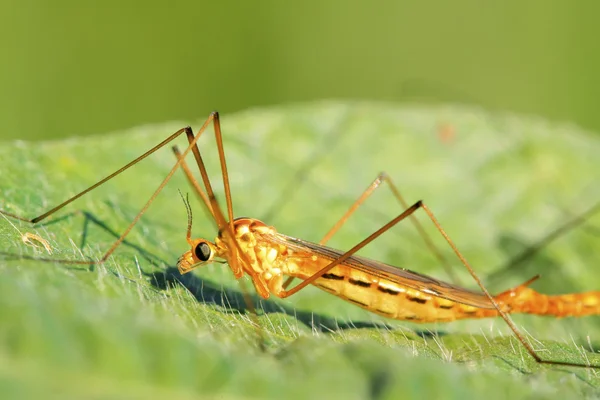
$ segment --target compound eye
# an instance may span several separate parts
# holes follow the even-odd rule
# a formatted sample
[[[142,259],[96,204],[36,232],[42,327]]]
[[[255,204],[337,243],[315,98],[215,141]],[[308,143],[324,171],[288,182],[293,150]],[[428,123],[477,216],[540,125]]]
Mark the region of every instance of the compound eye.
[[[203,242],[197,245],[194,250],[196,256],[201,262],[205,262],[208,261],[211,257],[211,252],[212,252],[210,247],[207,243]]]

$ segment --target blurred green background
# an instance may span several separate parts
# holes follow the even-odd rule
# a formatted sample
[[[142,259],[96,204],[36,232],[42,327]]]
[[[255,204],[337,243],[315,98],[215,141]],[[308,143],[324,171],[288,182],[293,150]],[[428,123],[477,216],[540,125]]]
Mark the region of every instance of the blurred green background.
[[[600,113],[595,111],[600,99],[597,2],[449,2],[432,5],[392,1],[375,1],[351,5],[341,0],[324,2],[156,1],[103,2],[2,0],[0,8],[0,36],[3,60],[0,64],[0,138],[46,138],[106,132],[146,123],[174,120],[196,121],[215,108],[225,113],[250,107],[327,98],[352,98],[425,103],[445,102],[477,104],[490,109],[540,115],[553,120],[568,120],[594,130],[600,130]]]

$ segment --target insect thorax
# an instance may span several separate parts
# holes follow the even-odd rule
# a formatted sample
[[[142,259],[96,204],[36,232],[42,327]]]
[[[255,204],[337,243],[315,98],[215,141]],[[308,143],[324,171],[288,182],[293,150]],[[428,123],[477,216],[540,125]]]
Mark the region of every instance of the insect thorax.
[[[261,221],[254,219],[242,217],[234,219],[234,231],[235,239],[238,243],[243,253],[245,253],[250,265],[242,260],[242,256],[238,256],[240,262],[244,267],[247,273],[251,273],[246,269],[251,268],[253,272],[261,274],[268,271],[279,269],[281,256],[287,252],[287,247],[264,239],[266,237],[271,236],[277,232],[274,228],[265,224]],[[224,237],[226,230],[221,230],[216,241],[217,246],[224,246]]]

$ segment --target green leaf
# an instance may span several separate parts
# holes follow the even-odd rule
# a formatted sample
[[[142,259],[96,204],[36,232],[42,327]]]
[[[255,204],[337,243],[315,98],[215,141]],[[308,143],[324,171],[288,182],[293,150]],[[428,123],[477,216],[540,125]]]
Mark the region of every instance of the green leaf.
[[[564,395],[593,396],[600,383],[599,371],[537,365],[500,319],[421,325],[383,319],[312,287],[284,300],[256,301],[265,351],[261,351],[240,287],[226,265],[214,264],[182,277],[174,269],[178,257],[185,251],[186,210],[177,191],[191,191],[183,175],[178,171],[125,241],[105,264],[92,267],[26,260],[22,256],[64,259],[98,259],[125,229],[175,163],[167,147],[36,226],[0,217],[0,391],[10,397],[106,398],[183,399],[201,396],[277,398],[286,397],[388,398],[543,397]],[[410,203],[423,198],[492,292],[499,292],[541,273],[534,287],[545,294],[599,290],[598,215],[590,217],[583,226],[570,230],[521,263],[506,267],[513,258],[600,200],[600,140],[573,126],[505,114],[491,114],[475,108],[399,106],[385,104],[324,102],[310,105],[256,110],[221,116],[235,215],[258,218],[289,235],[317,242],[379,173],[386,170]],[[37,216],[143,153],[186,123],[171,123],[87,138],[35,143],[13,142],[0,145],[2,210],[28,217]],[[600,324],[598,317],[558,319],[517,315],[514,320],[543,358],[599,364]],[[362,255],[447,280],[447,275],[408,222],[400,224],[361,251]],[[346,250],[403,211],[389,190],[382,186],[329,243]],[[225,204],[212,129],[199,142],[220,202]],[[419,218],[467,288],[477,287],[424,215]],[[194,202],[194,235],[213,239],[216,229],[199,202]],[[40,246],[25,245],[20,237],[28,231],[48,240],[54,252],[51,256]]]

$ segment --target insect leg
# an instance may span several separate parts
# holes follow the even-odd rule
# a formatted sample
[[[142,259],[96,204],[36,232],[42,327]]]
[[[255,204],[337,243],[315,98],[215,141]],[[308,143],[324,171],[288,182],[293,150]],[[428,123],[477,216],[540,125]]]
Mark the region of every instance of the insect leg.
[[[185,131],[191,131],[190,126],[177,131],[157,145],[152,148],[140,156],[124,166],[82,191],[49,210],[36,217],[30,219],[23,217],[1,210],[0,213],[5,215],[22,221],[29,222],[34,224],[46,218],[62,208],[115,177],[152,154],[176,138]]]
[[[381,172],[364,191],[349,208],[346,212],[325,235],[318,243],[324,245],[334,236],[350,217],[383,183],[386,183],[394,196],[404,209],[408,209],[409,206],[389,175],[385,172]],[[436,257],[453,283],[460,284],[460,281],[447,259],[442,254],[433,242],[418,220],[414,215],[409,215],[411,222],[429,249]],[[288,287],[295,278],[290,276],[283,284],[284,289]]]
[[[495,307],[499,314],[509,327],[517,338],[532,357],[540,364],[547,364],[589,368],[587,367],[598,368],[599,366],[588,365],[584,364],[550,360],[545,360],[541,358],[533,348],[531,344],[526,341],[524,336],[519,330],[508,314],[501,309],[495,299],[489,292],[471,266],[442,227],[428,206],[421,202],[420,207],[424,210],[440,233],[450,246],[461,262],[471,275],[477,284]]]

